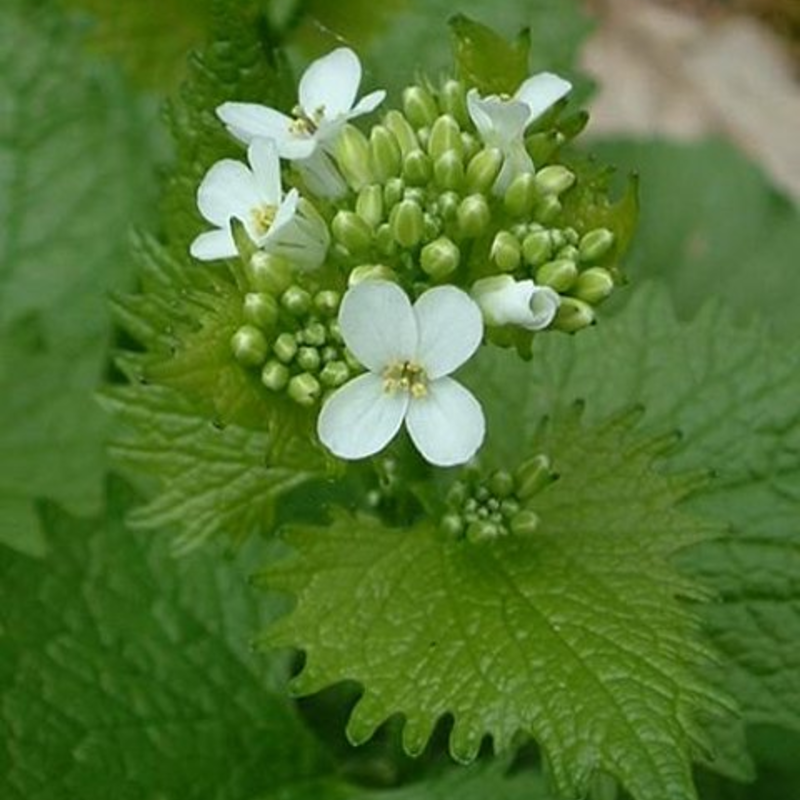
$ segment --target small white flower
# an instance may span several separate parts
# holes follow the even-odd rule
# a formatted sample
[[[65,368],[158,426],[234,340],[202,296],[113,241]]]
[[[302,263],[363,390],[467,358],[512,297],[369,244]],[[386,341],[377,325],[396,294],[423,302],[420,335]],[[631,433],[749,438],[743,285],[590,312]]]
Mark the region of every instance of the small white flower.
[[[472,295],[480,307],[486,324],[491,326],[510,325],[517,325],[530,330],[541,330],[550,325],[560,305],[560,294],[550,287],[535,285],[533,280],[516,281],[509,275],[498,275],[477,281],[472,288]]]
[[[525,148],[524,135],[528,126],[568,93],[572,87],[570,83],[554,74],[545,72],[533,76],[524,81],[511,99],[492,95],[481,98],[474,88],[467,93],[467,104],[470,116],[486,146],[498,148],[504,154],[504,163],[493,188],[496,193],[503,193],[514,177],[521,172],[534,172],[534,165]]]
[[[275,139],[279,154],[284,159],[296,161],[313,192],[334,196],[342,192],[345,186],[328,156],[344,125],[351,119],[371,112],[384,100],[386,92],[382,90],[373,92],[355,102],[362,75],[361,64],[356,54],[348,48],[339,48],[312,63],[303,75],[299,87],[299,101],[291,117],[273,108],[253,103],[225,102],[217,108],[216,113],[235,137],[247,144],[257,135]]]
[[[255,137],[248,148],[249,167],[230,158],[215,163],[205,176],[198,189],[197,196],[198,207],[203,217],[216,226],[215,230],[199,234],[191,244],[190,253],[199,260],[211,260],[234,257],[238,252],[231,229],[231,219],[239,220],[256,246],[274,253],[286,255],[301,268],[319,267],[326,254],[329,238],[326,226],[309,204],[300,198],[296,189],[290,190],[284,197],[281,184],[280,163],[274,141]]]
[[[381,451],[397,433],[404,421],[414,444],[426,460],[441,467],[465,463],[474,455],[484,439],[485,423],[481,406],[471,393],[448,375],[468,360],[482,341],[483,327],[480,310],[465,292],[452,286],[437,287],[424,292],[413,306],[400,286],[386,281],[372,280],[358,284],[345,294],[338,318],[346,346],[369,371],[337,390],[323,406],[318,422],[318,434],[324,445],[342,459],[359,459]]]

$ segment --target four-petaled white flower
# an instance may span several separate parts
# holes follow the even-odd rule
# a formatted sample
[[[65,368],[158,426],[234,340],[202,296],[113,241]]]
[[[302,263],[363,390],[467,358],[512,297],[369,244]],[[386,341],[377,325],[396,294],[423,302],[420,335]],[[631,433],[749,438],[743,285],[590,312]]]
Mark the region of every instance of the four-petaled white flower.
[[[525,147],[524,134],[528,126],[568,93],[572,87],[569,82],[552,73],[543,72],[533,76],[524,81],[511,98],[502,98],[496,95],[490,95],[482,98],[474,88],[467,93],[467,103],[469,114],[485,144],[499,149],[504,154],[504,163],[492,189],[499,194],[504,192],[515,176],[522,172],[534,172],[534,165]]]
[[[330,239],[324,222],[294,188],[283,196],[279,159],[275,143],[268,139],[254,137],[248,149],[249,166],[232,159],[221,160],[212,166],[198,188],[197,197],[198,208],[203,217],[218,228],[196,236],[190,247],[191,254],[202,261],[234,257],[238,252],[231,229],[231,219],[238,219],[255,245],[270,252],[289,255],[300,268],[314,268],[323,261]]]
[[[382,450],[405,423],[413,443],[428,462],[442,467],[465,463],[474,455],[484,439],[485,423],[481,406],[473,395],[448,375],[473,355],[482,340],[483,326],[480,309],[466,293],[452,285],[430,288],[412,305],[404,291],[394,283],[370,279],[351,288],[344,296],[338,321],[347,347],[368,370],[336,391],[324,404],[318,422],[318,434],[323,444],[342,459],[361,459]]]
[[[560,294],[550,287],[535,285],[534,280],[515,281],[510,275],[498,275],[479,280],[472,286],[472,295],[480,307],[486,324],[491,326],[510,325],[517,325],[530,330],[541,330],[550,325],[560,305]]]
[[[368,113],[375,109],[385,98],[385,91],[381,90],[370,93],[356,102],[356,98],[362,75],[361,64],[356,54],[348,48],[339,48],[311,63],[303,75],[299,85],[299,102],[291,117],[273,108],[253,103],[225,102],[217,108],[216,113],[235,137],[246,144],[256,136],[270,137],[276,142],[279,154],[284,159],[296,161],[312,191],[325,196],[335,196],[342,193],[345,187],[326,151],[331,151],[340,132],[349,120]]]

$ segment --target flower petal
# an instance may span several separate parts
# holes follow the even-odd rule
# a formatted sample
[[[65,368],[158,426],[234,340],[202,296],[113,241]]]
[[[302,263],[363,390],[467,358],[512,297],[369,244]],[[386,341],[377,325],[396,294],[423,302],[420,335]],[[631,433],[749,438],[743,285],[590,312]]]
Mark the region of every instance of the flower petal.
[[[542,72],[529,78],[522,83],[515,94],[515,99],[521,101],[526,104],[529,110],[526,125],[531,123],[572,90],[572,83],[552,73]]]
[[[474,455],[482,443],[485,435],[485,420],[481,406],[472,394],[456,381],[447,376],[428,384],[428,394],[424,397],[411,400],[406,417],[406,425],[413,442],[424,458],[431,463],[440,466],[450,466],[465,463]]]
[[[348,119],[350,119],[370,113],[382,103],[386,96],[386,91],[382,90],[377,90],[361,98],[347,115]]]
[[[528,302],[532,318],[524,326],[530,330],[541,330],[550,325],[558,310],[561,300],[560,294],[550,287],[544,286],[535,286]]]
[[[419,342],[417,348],[417,361],[424,368],[429,379],[434,380],[448,374],[468,360],[480,344],[483,336],[483,322],[480,308],[465,292],[453,286],[440,286],[429,290],[422,294],[413,307],[419,333]]]
[[[237,255],[237,249],[230,229],[227,227],[203,233],[197,236],[190,245],[190,254],[197,259],[207,261],[233,257]]]
[[[198,189],[197,196],[198,207],[203,217],[219,227],[227,226],[231,216],[244,220],[248,218],[252,210],[260,205],[261,201],[252,172],[246,165],[231,159],[225,159],[214,164],[204,177]]]
[[[304,112],[312,119],[320,109],[325,118],[331,119],[349,112],[353,106],[361,79],[361,64],[356,54],[348,48],[338,48],[327,55],[313,62],[302,76],[299,87],[299,102]]]
[[[467,104],[470,115],[478,130],[484,142],[488,145],[497,147],[505,151],[514,141],[521,141],[529,119],[529,110],[525,103],[514,100],[503,100],[493,95],[481,99],[474,88],[467,93]]]
[[[400,287],[391,282],[379,280],[367,280],[349,289],[345,294],[340,308],[339,321],[345,344],[359,361],[373,372],[382,372],[391,362],[414,360],[417,352],[417,322],[408,297]]]
[[[271,205],[277,206],[281,203],[282,191],[280,164],[277,147],[274,140],[256,136],[248,147],[248,160],[251,166],[258,190],[263,201]]]
[[[237,102],[225,102],[217,107],[216,113],[220,120],[225,123],[231,133],[242,142],[248,144],[257,136],[274,139],[280,151],[282,142],[294,138],[290,132],[291,118],[276,110],[260,104]]]
[[[408,408],[409,397],[407,392],[386,393],[383,389],[383,379],[369,372],[350,381],[332,395],[325,403],[318,419],[317,430],[321,442],[333,453],[341,458],[350,460],[363,458],[378,452],[388,444],[398,431]]]

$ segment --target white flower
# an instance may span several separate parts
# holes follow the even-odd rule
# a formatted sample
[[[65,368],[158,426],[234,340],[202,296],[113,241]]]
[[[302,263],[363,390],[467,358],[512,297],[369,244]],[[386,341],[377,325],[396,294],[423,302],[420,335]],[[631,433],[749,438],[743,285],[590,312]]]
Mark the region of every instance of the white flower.
[[[504,154],[504,164],[494,184],[494,191],[499,194],[505,191],[513,178],[521,172],[534,172],[534,165],[525,148],[524,135],[528,126],[568,93],[572,87],[570,83],[554,74],[545,72],[532,76],[522,83],[512,98],[504,98],[494,95],[481,98],[474,88],[467,93],[467,104],[470,116],[485,144],[499,149]]]
[[[318,422],[318,436],[335,455],[345,459],[360,459],[382,450],[397,433],[404,421],[414,444],[426,460],[441,467],[465,463],[474,455],[484,439],[485,423],[481,406],[469,391],[448,376],[474,353],[482,340],[483,328],[480,310],[465,292],[450,285],[427,290],[412,306],[403,289],[388,281],[372,280],[358,284],[345,294],[338,319],[347,348],[370,370],[337,390],[323,406]]]
[[[510,325],[517,325],[530,330],[540,330],[546,328],[553,320],[560,304],[560,294],[550,287],[535,285],[533,280],[516,281],[509,275],[499,275],[479,280],[472,286],[472,295],[480,307],[486,324],[491,326]]]
[[[199,234],[191,244],[190,252],[196,259],[209,260],[234,257],[238,252],[231,229],[231,219],[239,220],[256,246],[274,253],[286,255],[302,268],[318,267],[326,255],[329,238],[326,226],[309,204],[300,198],[295,188],[283,196],[279,160],[275,143],[268,139],[254,138],[248,149],[249,166],[231,159],[225,159],[214,164],[205,176],[198,189],[197,196],[198,207],[203,217],[216,226],[215,230]]]
[[[382,102],[386,93],[382,90],[373,92],[355,102],[361,80],[362,68],[357,55],[348,48],[339,48],[312,63],[303,75],[299,87],[299,101],[292,118],[273,108],[253,103],[225,102],[217,108],[216,113],[235,137],[247,144],[257,135],[275,139],[279,154],[284,159],[297,161],[312,191],[334,196],[342,192],[345,186],[325,151],[330,152],[344,125],[351,119],[371,112]]]

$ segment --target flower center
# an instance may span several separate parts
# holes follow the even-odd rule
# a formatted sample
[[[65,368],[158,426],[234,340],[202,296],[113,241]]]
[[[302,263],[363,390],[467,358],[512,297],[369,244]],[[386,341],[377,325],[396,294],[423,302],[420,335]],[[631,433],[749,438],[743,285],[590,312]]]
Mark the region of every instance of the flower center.
[[[297,105],[293,110],[294,118],[289,126],[290,133],[297,137],[303,138],[313,136],[317,131],[321,122],[324,117],[325,107],[321,106],[315,110],[309,115],[301,106]]]
[[[417,399],[427,395],[427,377],[423,367],[410,361],[400,361],[392,363],[384,370],[383,375],[384,383],[383,387],[385,393],[392,394],[398,391],[405,391],[410,393],[411,397]]]
[[[274,221],[277,211],[277,207],[269,204],[263,204],[251,210],[251,216],[254,228],[258,236],[264,236],[270,229]]]

